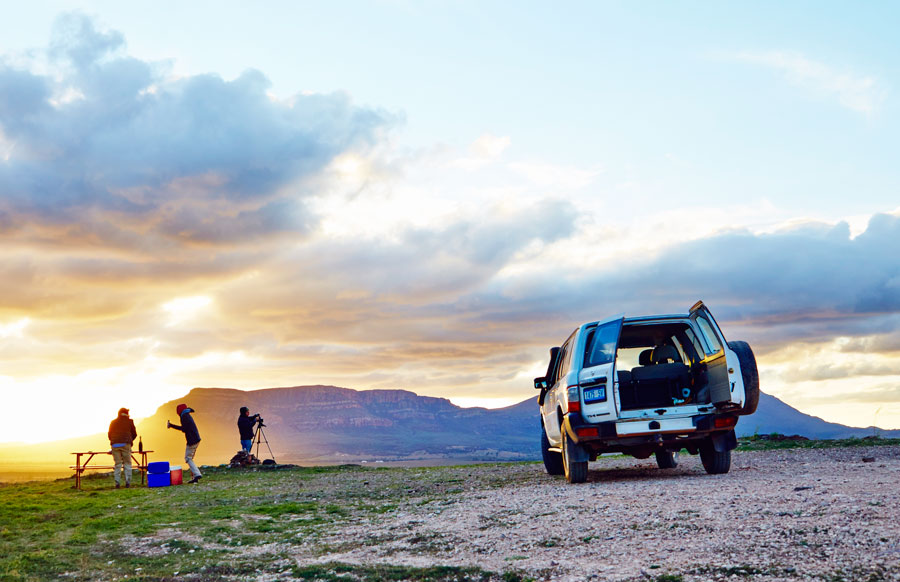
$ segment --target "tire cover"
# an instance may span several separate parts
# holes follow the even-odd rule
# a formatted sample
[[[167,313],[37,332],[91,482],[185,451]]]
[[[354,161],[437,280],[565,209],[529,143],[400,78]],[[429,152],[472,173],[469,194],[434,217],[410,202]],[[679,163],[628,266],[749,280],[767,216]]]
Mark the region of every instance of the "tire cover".
[[[760,394],[758,370],[755,357],[748,343],[743,341],[734,341],[727,344],[738,357],[745,391],[745,400],[744,405],[738,414],[743,415],[749,415],[754,413],[757,408]]]

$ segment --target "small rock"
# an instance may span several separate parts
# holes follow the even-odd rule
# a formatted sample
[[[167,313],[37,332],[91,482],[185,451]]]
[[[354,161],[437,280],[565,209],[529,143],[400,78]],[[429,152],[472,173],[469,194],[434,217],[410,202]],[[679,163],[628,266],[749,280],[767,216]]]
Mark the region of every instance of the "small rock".
[[[870,463],[875,461],[875,457],[863,457],[862,460],[862,462],[866,463]]]

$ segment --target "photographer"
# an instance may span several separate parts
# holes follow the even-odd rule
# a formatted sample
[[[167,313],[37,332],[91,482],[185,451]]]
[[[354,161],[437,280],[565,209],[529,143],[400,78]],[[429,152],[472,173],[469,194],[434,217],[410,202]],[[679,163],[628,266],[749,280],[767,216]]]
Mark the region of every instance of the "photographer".
[[[255,434],[254,428],[257,422],[261,422],[261,418],[259,414],[249,416],[249,408],[245,406],[240,408],[240,414],[237,423],[239,429],[241,446],[243,450],[250,454],[253,442]]]

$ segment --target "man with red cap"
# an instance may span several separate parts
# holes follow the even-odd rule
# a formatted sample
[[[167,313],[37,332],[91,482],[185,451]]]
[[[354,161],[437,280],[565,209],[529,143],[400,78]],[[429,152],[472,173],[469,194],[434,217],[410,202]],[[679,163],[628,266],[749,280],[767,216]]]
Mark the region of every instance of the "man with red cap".
[[[109,424],[108,437],[114,462],[114,473],[115,487],[120,488],[120,475],[124,474],[125,488],[130,487],[132,472],[132,448],[133,442],[137,435],[135,426],[127,408],[120,408],[117,417]]]
[[[181,431],[185,434],[186,441],[185,460],[191,470],[192,478],[188,483],[198,483],[202,476],[199,469],[193,460],[195,454],[201,439],[195,423],[190,414],[195,411],[184,404],[180,404],[175,408],[180,418],[181,425],[175,425],[167,420],[167,428],[173,428]]]

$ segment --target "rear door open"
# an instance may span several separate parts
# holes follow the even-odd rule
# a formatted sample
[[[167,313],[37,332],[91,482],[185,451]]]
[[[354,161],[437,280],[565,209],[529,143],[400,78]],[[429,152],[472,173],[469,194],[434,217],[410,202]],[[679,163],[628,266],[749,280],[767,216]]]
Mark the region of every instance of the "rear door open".
[[[616,410],[614,384],[615,362],[624,316],[619,315],[609,319],[599,322],[594,326],[586,329],[582,360],[578,378],[582,402],[582,415],[588,422],[599,422],[616,419]]]
[[[736,356],[728,347],[724,336],[712,315],[702,301],[698,301],[690,310],[690,319],[700,331],[700,341],[705,351],[701,364],[706,366],[709,389],[712,403],[717,406],[742,405],[744,398],[744,392]]]

